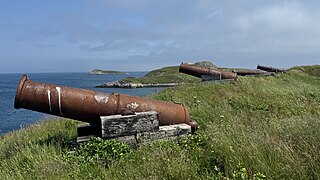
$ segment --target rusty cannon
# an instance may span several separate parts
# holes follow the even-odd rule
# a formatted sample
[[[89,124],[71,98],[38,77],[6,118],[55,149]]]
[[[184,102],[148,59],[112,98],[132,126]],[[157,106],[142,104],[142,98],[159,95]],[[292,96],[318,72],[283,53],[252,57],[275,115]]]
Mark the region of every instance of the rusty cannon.
[[[263,70],[269,72],[281,73],[286,71],[286,69],[274,67],[269,66],[257,65],[257,69]]]
[[[221,71],[216,69],[210,68],[201,67],[193,65],[185,64],[181,64],[179,68],[179,72],[187,74],[201,78],[205,75],[221,76],[220,77],[220,79],[232,79],[236,80],[237,78],[237,74],[232,72]]]
[[[194,131],[197,127],[197,122],[191,121],[186,105],[179,103],[157,101],[146,98],[114,93],[111,94],[98,92],[91,90],[82,89],[69,87],[36,82],[29,80],[28,75],[23,75],[18,85],[14,102],[14,108],[18,109],[22,108],[54,115],[78,120],[95,124],[99,124],[100,120],[100,116],[106,116],[120,114],[125,109],[129,109],[135,112],[139,112],[154,111],[158,112],[159,124],[162,125],[168,125],[181,123],[185,123],[191,126]]]

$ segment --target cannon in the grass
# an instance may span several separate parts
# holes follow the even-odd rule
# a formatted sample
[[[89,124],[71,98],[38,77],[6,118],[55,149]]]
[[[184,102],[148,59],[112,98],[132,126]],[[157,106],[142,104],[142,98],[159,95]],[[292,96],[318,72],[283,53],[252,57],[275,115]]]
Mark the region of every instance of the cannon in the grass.
[[[187,74],[201,78],[205,77],[203,76],[209,76],[207,75],[218,76],[219,78],[220,79],[232,79],[236,80],[237,78],[237,74],[232,72],[222,71],[215,69],[211,68],[207,68],[193,65],[185,64],[181,64],[179,68],[179,72]]]
[[[189,125],[195,130],[197,127],[197,123],[190,120],[189,114],[186,106],[180,103],[166,102],[159,101],[141,97],[129,96],[127,95],[114,93],[110,94],[98,92],[90,90],[69,87],[35,82],[30,80],[27,75],[23,75],[20,81],[17,89],[14,104],[15,109],[22,108],[54,115],[78,120],[95,124],[101,123],[100,116],[106,116],[120,114],[132,111],[137,112],[156,111],[159,115],[159,125],[168,125],[181,123],[185,123]]]
[[[269,66],[257,65],[257,69],[263,70],[269,72],[282,73],[286,71],[286,69],[274,67]]]

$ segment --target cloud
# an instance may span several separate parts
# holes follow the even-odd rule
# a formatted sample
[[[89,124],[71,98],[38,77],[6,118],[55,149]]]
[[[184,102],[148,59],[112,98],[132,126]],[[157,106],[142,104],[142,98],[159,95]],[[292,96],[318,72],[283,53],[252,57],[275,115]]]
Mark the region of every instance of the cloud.
[[[320,13],[302,3],[295,2],[276,4],[258,8],[235,18],[233,22],[235,28],[239,29],[238,36],[233,39],[244,42],[251,42],[249,46],[244,45],[242,50],[248,52],[285,52],[289,53],[302,52],[315,52],[320,50],[320,38],[318,38],[320,34],[320,27],[317,25],[320,18]]]
[[[222,15],[223,13],[223,11],[222,10],[218,10],[216,11],[208,12],[206,16],[204,17],[207,19],[209,19],[219,15]]]
[[[95,0],[91,1],[81,1],[76,8],[66,11],[61,11],[44,15],[24,26],[18,23],[19,27],[11,47],[18,48],[23,47],[27,53],[33,51],[50,57],[54,54],[59,54],[64,59],[70,58],[75,59],[103,59],[107,62],[118,62],[123,68],[123,63],[130,64],[129,61],[136,61],[149,67],[153,67],[157,64],[176,64],[184,60],[193,61],[204,59],[212,59],[219,64],[229,66],[236,64],[248,66],[269,58],[277,59],[272,62],[285,64],[294,59],[297,62],[303,56],[315,59],[320,49],[320,27],[317,22],[320,18],[319,3],[314,4],[318,1],[276,0],[255,1],[249,0],[227,0],[223,1],[213,0],[180,0],[166,1],[132,0],[126,1]],[[100,64],[103,61],[95,61]]]
[[[317,17],[319,17],[319,13],[313,12],[308,11],[302,4],[294,3],[286,3],[278,5],[280,4],[260,8],[250,13],[239,17],[235,19],[235,22],[241,29],[248,30],[255,28],[259,28],[260,25],[270,30],[279,32],[280,31],[304,30],[307,30],[310,26],[314,26],[317,21]]]

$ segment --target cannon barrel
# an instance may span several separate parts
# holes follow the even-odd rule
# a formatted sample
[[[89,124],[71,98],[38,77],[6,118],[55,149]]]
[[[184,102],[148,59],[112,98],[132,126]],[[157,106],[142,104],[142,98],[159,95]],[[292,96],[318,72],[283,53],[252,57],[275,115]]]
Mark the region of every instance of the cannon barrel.
[[[100,116],[120,114],[123,109],[130,109],[136,112],[155,111],[159,113],[159,125],[167,125],[181,123],[188,123],[193,129],[197,129],[197,123],[190,120],[189,114],[186,106],[180,103],[164,102],[141,97],[129,96],[127,95],[114,93],[110,94],[89,90],[49,84],[30,81],[27,75],[23,75],[18,85],[14,103],[14,108],[18,109],[22,108],[54,115],[78,120],[91,123],[98,124],[100,121]]]
[[[201,78],[203,74],[204,75],[220,75],[221,77],[221,79],[237,79],[237,74],[232,72],[221,71],[214,69],[210,68],[206,68],[193,65],[183,64],[181,64],[179,68],[179,72],[180,72],[194,76]]]
[[[257,65],[257,69],[258,69],[270,72],[277,72],[275,73],[280,72],[285,72],[286,70],[282,68],[271,67],[269,66]]]

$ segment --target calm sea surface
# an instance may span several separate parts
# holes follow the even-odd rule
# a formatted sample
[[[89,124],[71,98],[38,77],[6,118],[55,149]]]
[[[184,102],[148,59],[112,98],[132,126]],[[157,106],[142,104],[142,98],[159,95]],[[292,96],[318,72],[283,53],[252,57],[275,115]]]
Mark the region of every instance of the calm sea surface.
[[[146,72],[131,72],[126,75],[90,75],[87,73],[42,73],[28,74],[29,78],[34,81],[46,83],[87,89],[110,93],[115,92],[123,94],[127,94],[137,96],[143,96],[151,94],[158,91],[162,90],[164,88],[144,88],[130,89],[108,88],[94,88],[95,85],[119,80],[125,77],[138,77],[142,76],[146,74]],[[28,125],[39,121],[48,115],[41,113],[33,111],[22,109],[14,109],[14,99],[16,90],[18,83],[22,76],[22,74],[0,74],[0,134],[6,133],[6,132],[18,129],[28,126]]]

